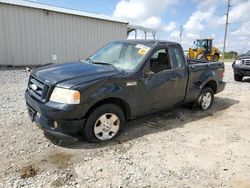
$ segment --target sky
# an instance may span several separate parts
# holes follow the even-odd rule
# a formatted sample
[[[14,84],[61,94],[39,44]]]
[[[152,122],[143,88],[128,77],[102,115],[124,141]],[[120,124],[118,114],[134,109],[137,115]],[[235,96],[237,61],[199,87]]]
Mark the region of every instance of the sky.
[[[159,39],[180,42],[180,28],[183,27],[182,44],[185,50],[193,46],[193,41],[198,38],[205,38],[210,37],[214,38],[214,46],[215,46],[222,50],[223,45],[225,22],[225,15],[227,7],[227,0],[33,0],[37,2],[61,7],[96,13],[100,13],[115,17],[127,21],[132,24],[142,25],[156,30],[157,32],[156,38]],[[227,37],[226,51],[234,50],[240,53],[243,53],[250,49],[250,0],[231,0],[231,6],[229,16],[228,34]],[[139,32],[139,36],[143,35]]]

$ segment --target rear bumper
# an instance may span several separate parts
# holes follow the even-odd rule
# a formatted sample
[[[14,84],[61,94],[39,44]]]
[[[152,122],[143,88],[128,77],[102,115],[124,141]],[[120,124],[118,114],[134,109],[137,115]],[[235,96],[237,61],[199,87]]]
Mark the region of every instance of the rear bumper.
[[[217,91],[217,93],[222,92],[225,88],[226,84],[227,83],[223,81],[219,81]]]
[[[34,99],[33,99],[27,92],[25,96],[28,112],[28,113],[32,122],[34,121],[37,125],[39,127],[46,132],[55,136],[60,137],[71,137],[71,135],[77,133],[82,130],[85,120],[86,119],[75,119],[74,116],[74,109],[73,111],[70,107],[58,108],[54,107],[49,107],[44,104],[39,102]],[[67,118],[72,117],[72,120]],[[64,119],[64,117],[66,118],[68,119]]]

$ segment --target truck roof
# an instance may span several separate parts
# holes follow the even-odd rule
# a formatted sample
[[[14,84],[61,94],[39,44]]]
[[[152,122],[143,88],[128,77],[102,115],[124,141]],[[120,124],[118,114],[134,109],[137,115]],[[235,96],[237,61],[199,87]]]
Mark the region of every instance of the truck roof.
[[[117,42],[122,42],[136,44],[143,44],[151,47],[160,45],[164,45],[175,44],[179,45],[179,43],[167,41],[161,40],[155,40],[141,39],[137,40],[139,39],[133,40],[135,39],[131,39],[127,40],[120,40]]]

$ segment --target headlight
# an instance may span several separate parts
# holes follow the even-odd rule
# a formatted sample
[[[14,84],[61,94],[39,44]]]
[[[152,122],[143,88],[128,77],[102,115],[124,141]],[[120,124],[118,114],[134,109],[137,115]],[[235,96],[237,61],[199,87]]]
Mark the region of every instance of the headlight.
[[[235,63],[235,65],[241,65],[241,60],[236,60]]]
[[[51,101],[60,103],[69,104],[79,104],[80,102],[80,92],[75,90],[67,89],[63,88],[55,87],[51,95],[50,100]]]

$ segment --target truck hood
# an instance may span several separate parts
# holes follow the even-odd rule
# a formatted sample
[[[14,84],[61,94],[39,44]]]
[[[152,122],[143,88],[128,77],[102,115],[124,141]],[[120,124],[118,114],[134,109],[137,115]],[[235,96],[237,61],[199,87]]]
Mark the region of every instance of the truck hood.
[[[61,64],[52,65],[39,68],[33,71],[32,72],[31,74],[35,77],[42,81],[52,85],[57,85],[61,87],[64,87],[69,88],[73,86],[83,84],[87,82],[111,76],[118,74],[120,74],[120,72],[113,67],[104,65],[91,64],[84,62],[79,62],[81,61],[77,62],[73,62]]]
[[[238,60],[245,59],[250,59],[250,56],[248,55],[243,55],[239,57],[238,56]]]

